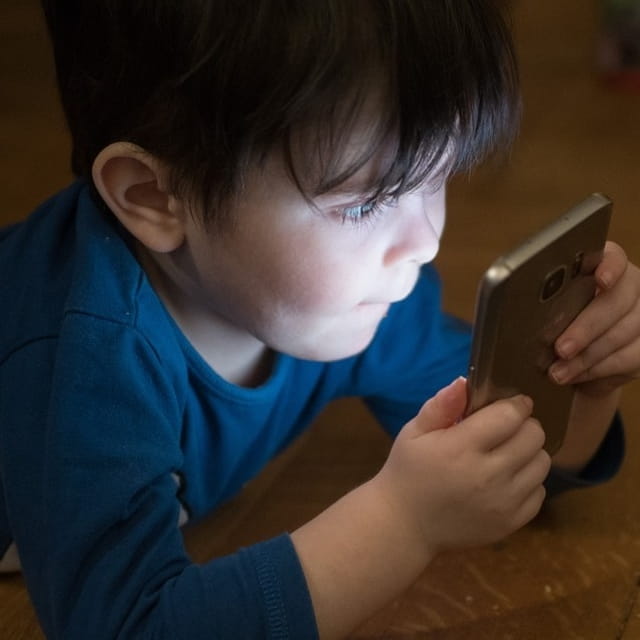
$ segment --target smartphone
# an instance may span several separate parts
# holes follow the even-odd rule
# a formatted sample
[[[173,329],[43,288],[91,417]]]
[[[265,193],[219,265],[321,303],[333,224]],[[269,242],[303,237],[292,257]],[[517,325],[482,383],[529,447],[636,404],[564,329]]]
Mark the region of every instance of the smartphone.
[[[475,312],[474,329],[468,375],[468,394],[467,415],[496,400],[523,393],[534,400],[533,416],[540,421],[546,435],[545,449],[552,455],[561,446],[566,432],[574,394],[573,386],[559,386],[549,378],[548,369],[555,360],[554,342],[597,293],[594,272],[602,257],[612,210],[612,202],[604,195],[595,193],[514,249],[496,260],[485,273],[479,284]]]

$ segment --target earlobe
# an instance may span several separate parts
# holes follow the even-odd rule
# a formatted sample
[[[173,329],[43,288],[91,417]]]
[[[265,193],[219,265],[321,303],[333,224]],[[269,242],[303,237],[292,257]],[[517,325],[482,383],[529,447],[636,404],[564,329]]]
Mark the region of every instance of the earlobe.
[[[122,224],[137,240],[152,251],[162,253],[170,252],[180,247],[184,240],[183,213],[176,200],[167,191],[165,185],[165,169],[156,158],[139,147],[129,143],[117,142],[108,146],[100,152],[93,163],[92,176],[97,190],[107,205]]]

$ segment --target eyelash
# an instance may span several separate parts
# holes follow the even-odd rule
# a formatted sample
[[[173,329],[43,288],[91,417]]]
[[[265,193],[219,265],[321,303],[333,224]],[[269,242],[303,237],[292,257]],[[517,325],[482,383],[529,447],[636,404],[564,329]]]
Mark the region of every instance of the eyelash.
[[[370,222],[381,213],[382,204],[378,202],[365,202],[367,203],[342,208],[339,213],[343,223],[350,223],[354,225],[358,225]]]

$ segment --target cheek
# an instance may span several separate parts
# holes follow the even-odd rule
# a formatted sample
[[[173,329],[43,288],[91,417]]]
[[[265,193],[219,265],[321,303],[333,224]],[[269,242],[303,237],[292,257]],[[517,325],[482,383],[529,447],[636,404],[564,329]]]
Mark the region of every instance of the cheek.
[[[371,289],[372,258],[364,247],[343,246],[342,238],[335,233],[326,239],[321,230],[314,229],[298,236],[292,235],[285,245],[263,247],[253,264],[254,280],[262,289],[262,298],[268,305],[268,299],[277,300],[280,307],[303,313],[315,313],[323,315],[340,312],[355,307]],[[308,242],[311,237],[316,242]]]
[[[322,260],[315,256],[308,256],[302,261],[285,265],[279,272],[277,279],[279,283],[275,298],[293,311],[304,314],[330,315],[349,311],[362,302],[370,288],[365,271],[355,268],[351,262]]]
[[[352,307],[357,303],[357,292],[348,279],[329,269],[296,269],[296,271],[283,274],[278,287],[271,297],[281,310],[301,315],[328,315],[339,312]]]

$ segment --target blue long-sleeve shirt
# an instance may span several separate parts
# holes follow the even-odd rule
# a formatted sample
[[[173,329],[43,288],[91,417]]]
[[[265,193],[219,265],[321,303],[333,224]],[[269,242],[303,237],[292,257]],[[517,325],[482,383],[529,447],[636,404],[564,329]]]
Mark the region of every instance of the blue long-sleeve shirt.
[[[156,295],[113,217],[95,204],[86,185],[79,181],[45,204],[26,221],[0,232],[0,556],[15,542],[29,591],[47,637],[71,640],[78,638],[315,638],[315,620],[303,572],[287,534],[201,565],[193,564],[185,552],[179,525],[189,518],[198,518],[238,491],[262,466],[300,434],[329,401],[340,396],[361,395],[392,436],[439,389],[467,370],[469,327],[440,312],[440,285],[434,269],[427,266],[410,298],[393,306],[369,348],[358,356],[331,363],[303,361],[279,354],[270,378],[257,389],[240,388],[221,379],[188,343]],[[621,429],[617,423],[584,478],[563,478],[566,487],[603,480],[615,473],[622,455]]]

